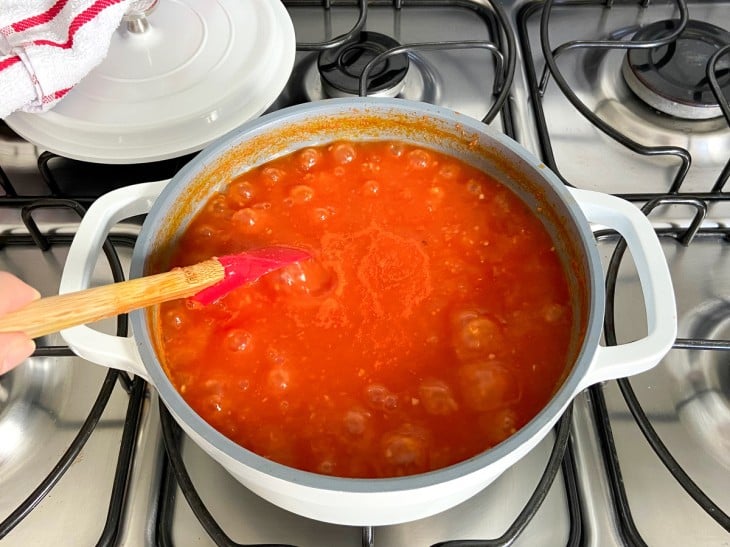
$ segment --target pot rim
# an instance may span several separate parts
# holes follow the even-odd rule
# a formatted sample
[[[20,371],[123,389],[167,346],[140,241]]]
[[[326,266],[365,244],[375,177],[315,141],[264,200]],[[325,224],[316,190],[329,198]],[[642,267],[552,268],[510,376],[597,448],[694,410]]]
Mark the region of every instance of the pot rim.
[[[207,166],[236,145],[268,130],[295,121],[347,112],[362,111],[430,116],[486,136],[523,160],[558,196],[566,206],[569,218],[579,235],[587,267],[588,316],[583,340],[572,368],[546,405],[523,427],[499,444],[468,459],[449,466],[420,474],[387,478],[350,478],[323,475],[286,466],[265,458],[237,444],[211,426],[192,409],[174,387],[156,356],[147,325],[145,310],[135,310],[130,317],[138,349],[144,365],[163,402],[177,419],[182,421],[214,448],[228,457],[261,473],[306,487],[351,493],[392,492],[430,487],[472,474],[508,456],[542,431],[546,424],[554,422],[577,393],[581,381],[588,372],[600,339],[605,301],[601,262],[590,226],[577,202],[559,178],[531,153],[509,137],[474,118],[434,105],[401,99],[365,97],[361,98],[329,99],[285,108],[246,123],[208,146],[178,172],[160,194],[145,220],[133,253],[129,278],[142,277],[146,260],[147,244],[151,242],[163,216],[175,203],[179,189],[185,187]]]

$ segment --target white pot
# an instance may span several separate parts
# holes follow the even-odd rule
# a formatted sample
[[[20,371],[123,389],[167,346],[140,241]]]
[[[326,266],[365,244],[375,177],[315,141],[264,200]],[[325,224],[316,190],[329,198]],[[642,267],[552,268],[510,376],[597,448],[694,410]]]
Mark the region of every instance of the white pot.
[[[135,215],[148,214],[134,250],[131,277],[141,276],[148,270],[150,257],[156,256],[181,229],[210,195],[237,174],[296,149],[336,140],[391,139],[409,141],[455,155],[485,170],[515,190],[533,209],[540,205],[545,226],[552,233],[572,275],[577,320],[573,330],[574,355],[561,386],[539,414],[504,442],[466,461],[435,471],[401,478],[369,479],[336,478],[297,470],[260,457],[223,436],[193,411],[168,380],[155,354],[145,311],[131,314],[134,337],[121,339],[82,326],[61,333],[70,347],[83,358],[144,377],[156,387],[164,404],[189,436],[243,484],[270,502],[306,517],[346,525],[388,525],[426,517],[452,507],[476,494],[531,450],[549,432],[576,394],[594,383],[642,372],[656,365],[669,349],[676,337],[676,311],[670,274],[657,237],[646,217],[630,203],[605,194],[566,188],[552,172],[514,141],[478,121],[439,107],[396,99],[367,98],[320,101],[275,112],[247,124],[207,148],[170,180],[133,186],[109,193],[95,202],[84,217],[70,250],[60,286],[61,294],[86,288],[106,235],[115,223]],[[608,347],[599,346],[605,299],[601,265],[590,223],[615,229],[625,238],[637,268],[645,300],[648,336],[624,345]]]

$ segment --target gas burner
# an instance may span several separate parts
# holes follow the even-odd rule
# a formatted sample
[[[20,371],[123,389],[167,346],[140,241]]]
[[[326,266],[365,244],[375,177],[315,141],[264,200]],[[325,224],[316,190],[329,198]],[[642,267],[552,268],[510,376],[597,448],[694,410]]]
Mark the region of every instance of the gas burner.
[[[659,111],[680,118],[698,120],[720,117],[722,112],[706,78],[707,63],[712,55],[730,42],[730,33],[717,26],[701,21],[689,20],[685,29],[674,43],[650,49],[632,49],[627,52],[622,68],[623,76],[630,89],[647,104]],[[648,41],[660,39],[672,33],[678,26],[680,20],[672,19],[655,22],[638,31],[633,37],[633,41]],[[719,83],[726,96],[730,95],[730,62],[721,59],[718,63]]]
[[[317,62],[324,92],[330,97],[358,96],[360,77],[366,65],[379,54],[401,45],[391,37],[375,32],[363,31],[357,38],[344,44],[340,47],[322,51]],[[408,54],[403,53],[390,57],[372,68],[369,77],[368,94],[372,96],[389,97],[396,97],[405,86],[405,76],[409,67]]]

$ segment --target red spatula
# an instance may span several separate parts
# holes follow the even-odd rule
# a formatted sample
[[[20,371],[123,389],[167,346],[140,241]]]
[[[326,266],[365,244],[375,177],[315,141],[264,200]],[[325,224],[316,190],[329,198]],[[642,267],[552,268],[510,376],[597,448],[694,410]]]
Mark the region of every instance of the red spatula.
[[[154,275],[71,293],[43,298],[0,318],[0,332],[25,332],[31,339],[74,326],[84,324],[178,298],[190,297],[205,305],[212,303],[235,288],[254,281],[260,277],[275,270],[310,257],[309,253],[300,249],[285,247],[269,247],[238,254],[213,258],[197,264]]]

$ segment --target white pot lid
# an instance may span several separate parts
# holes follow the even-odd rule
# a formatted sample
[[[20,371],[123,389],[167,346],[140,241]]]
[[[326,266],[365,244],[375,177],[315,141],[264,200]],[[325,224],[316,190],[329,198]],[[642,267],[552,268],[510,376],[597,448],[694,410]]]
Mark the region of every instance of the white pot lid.
[[[37,146],[66,157],[85,161],[122,164],[158,161],[198,151],[217,138],[264,112],[275,100],[288,80],[293,65],[296,46],[293,24],[282,2],[267,0],[161,0],[148,17],[149,27],[144,33],[130,33],[123,23],[113,36],[107,57],[52,110],[42,114],[16,112],[4,120],[11,129]]]

